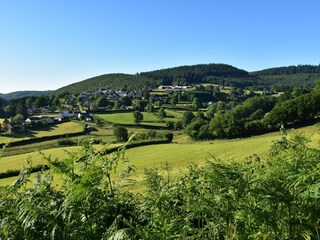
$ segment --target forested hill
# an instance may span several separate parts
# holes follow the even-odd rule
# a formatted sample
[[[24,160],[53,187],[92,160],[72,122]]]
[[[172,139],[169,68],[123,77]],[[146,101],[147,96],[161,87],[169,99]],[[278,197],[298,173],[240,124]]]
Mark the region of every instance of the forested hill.
[[[13,92],[5,94],[0,93],[0,98],[2,98],[8,100],[20,98],[26,97],[35,96],[35,97],[45,95],[50,93],[52,91],[15,91],[17,92]]]
[[[243,86],[243,87],[255,85],[255,77],[252,77],[247,71],[241,70],[226,64],[198,64],[200,65],[183,66],[147,72],[143,72],[135,75],[119,73],[115,74],[105,74],[74,83],[58,89],[52,93],[56,95],[67,92],[72,94],[75,93],[79,93],[83,91],[95,91],[101,88],[110,88],[116,90],[124,88],[132,90],[141,90],[147,86],[156,87],[162,84],[179,84],[212,83],[230,85]]]
[[[299,65],[295,66],[279,67],[267,69],[259,71],[251,72],[251,74],[256,76],[273,75],[283,75],[302,74],[320,74],[320,63],[317,67],[317,65]]]
[[[253,85],[255,81],[255,77],[251,76],[247,71],[239,69],[230,65],[224,64],[197,64],[199,65],[182,66],[140,73],[139,75],[149,77],[156,80],[160,80],[162,84],[184,84],[207,83],[209,82],[214,83],[220,83],[224,80],[227,85]]]
[[[123,88],[130,90],[140,90],[147,86],[153,87],[158,85],[158,82],[144,76],[142,76],[127,74],[117,73],[119,74],[106,74],[87,79],[82,81],[71,84],[64,87],[60,88],[53,92],[53,94],[59,94],[67,92],[72,94],[77,93],[84,91],[95,91],[101,88],[108,88],[116,90],[119,90]]]
[[[199,65],[183,66],[139,73],[134,75],[121,73],[113,74],[105,74],[74,83],[54,91],[53,94],[57,95],[68,92],[72,94],[84,91],[95,91],[101,88],[107,88],[117,90],[123,89],[132,90],[142,90],[147,86],[152,87],[156,87],[160,85],[189,85],[203,83],[211,83],[229,86],[243,87],[244,88],[253,86],[256,89],[261,89],[274,87],[274,90],[289,90],[296,86],[313,86],[315,81],[320,80],[320,66],[303,65],[284,67],[268,69],[250,73],[244,70],[225,64],[197,64]]]
[[[310,87],[314,86],[315,82],[320,80],[320,65],[298,65],[296,66],[292,66],[272,68],[254,72],[251,72],[250,74],[259,78],[259,82],[263,83],[266,86],[272,86],[274,90],[281,90],[279,91],[289,90],[295,87]]]

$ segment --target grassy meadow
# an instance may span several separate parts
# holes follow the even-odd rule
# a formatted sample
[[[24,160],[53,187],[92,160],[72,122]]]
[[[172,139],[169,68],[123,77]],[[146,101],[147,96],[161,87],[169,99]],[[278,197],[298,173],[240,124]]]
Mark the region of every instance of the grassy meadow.
[[[156,126],[165,126],[165,122],[168,121],[177,121],[182,118],[182,114],[183,113],[170,110],[166,110],[168,117],[164,118],[163,121],[156,115],[153,113],[143,112],[143,116],[144,118],[140,125],[151,126],[149,125]],[[108,122],[115,123],[113,124],[133,125],[135,124],[133,115],[132,111],[128,113],[123,113],[103,114],[99,114],[95,115],[103,119]]]
[[[280,134],[276,132],[248,138],[228,140],[221,140],[197,142],[191,141],[184,133],[176,134],[172,144],[167,144],[153,145],[134,148],[126,150],[126,156],[136,168],[133,178],[137,181],[136,191],[141,191],[144,169],[146,168],[159,167],[164,162],[168,162],[172,169],[172,176],[176,176],[180,172],[186,171],[188,166],[193,163],[202,165],[206,160],[215,159],[219,159],[222,161],[240,161],[254,154],[258,155],[262,160],[266,158],[272,142],[280,138]],[[18,169],[26,165],[29,156],[32,160],[33,165],[42,164],[46,163],[42,156],[37,152],[23,154],[0,158],[0,173],[10,169]],[[319,148],[320,144],[319,124],[302,128],[298,130],[287,130],[289,137],[296,132],[300,132],[311,137],[311,147]],[[43,150],[42,153],[54,157],[58,157],[60,160],[68,156],[65,150],[72,152],[79,151],[79,147],[67,147],[63,148],[59,148]],[[0,185],[6,185],[12,183],[15,177],[6,179],[0,179]],[[110,147],[115,146],[110,144]]]
[[[43,157],[43,155],[47,156],[51,156],[54,160],[54,158],[59,158],[57,159],[62,160],[69,156],[68,152],[72,153],[77,152],[81,150],[81,146],[73,146],[69,147],[65,147],[48,149],[45,150],[22,154],[11,156],[6,157],[2,157],[0,160],[0,172],[4,172],[8,170],[13,170],[20,169],[27,165],[29,158],[32,162],[32,165],[45,164],[46,164],[46,160]],[[108,145],[110,148],[122,145],[120,144],[112,144]],[[95,146],[97,149],[101,149],[102,147],[101,145],[97,145]]]
[[[83,126],[80,122],[76,122],[70,121],[72,122],[66,122],[54,125],[45,126],[45,127],[37,129],[38,130],[30,130],[22,133],[12,134],[1,134],[0,137],[0,143],[6,143],[16,141],[24,140],[33,138],[37,138],[47,136],[51,136],[65,134],[79,132],[83,130]]]

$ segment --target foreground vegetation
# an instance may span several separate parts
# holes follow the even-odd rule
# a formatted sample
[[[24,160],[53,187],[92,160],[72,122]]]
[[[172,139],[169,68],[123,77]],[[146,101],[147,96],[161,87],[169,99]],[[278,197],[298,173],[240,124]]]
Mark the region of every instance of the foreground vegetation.
[[[191,165],[187,173],[175,178],[171,177],[171,167],[165,163],[159,168],[145,169],[145,195],[129,193],[124,189],[130,185],[135,186],[130,177],[134,168],[124,156],[124,148],[113,155],[107,155],[85,143],[82,150],[70,155],[62,162],[46,158],[51,167],[51,171],[38,173],[31,187],[26,187],[30,173],[28,167],[23,170],[15,183],[10,187],[1,187],[0,202],[0,239],[152,239],[319,239],[320,221],[320,204],[319,189],[320,167],[319,163],[320,151],[307,146],[307,138],[301,135],[297,135],[289,139],[283,134],[282,138],[274,143],[267,158],[260,158],[256,155],[251,156],[244,162],[228,162],[215,159],[208,160],[203,167]],[[64,184],[59,190],[52,184],[53,175],[63,178]],[[112,179],[112,174],[121,162],[126,166],[122,171],[117,173],[118,177]]]
[[[317,125],[309,126],[319,121],[320,111],[320,85],[312,88],[319,75],[319,66],[301,66],[266,70],[262,72],[251,73],[223,64],[210,64],[174,68],[133,75],[116,74],[104,75],[71,85],[49,96],[33,97],[7,101],[0,99],[0,116],[1,144],[11,141],[0,161],[0,225],[0,239],[215,239],[319,239],[320,211],[319,196],[319,135]],[[24,120],[31,112],[62,111],[66,106],[81,115],[72,114],[68,119],[79,120],[60,124],[37,123],[28,125]],[[171,91],[159,94],[151,89],[161,84],[192,84],[184,91],[170,87]],[[302,134],[285,135],[283,126],[298,127],[306,134],[315,133],[309,140]],[[295,83],[306,83],[303,88],[295,88],[290,92],[274,95],[272,88],[279,87],[284,90],[291,90]],[[273,79],[284,75],[292,80],[289,84],[281,86]],[[278,130],[282,126],[282,139],[270,131]],[[129,143],[113,154],[109,154],[129,139]],[[107,143],[120,143],[113,149],[107,148]]]

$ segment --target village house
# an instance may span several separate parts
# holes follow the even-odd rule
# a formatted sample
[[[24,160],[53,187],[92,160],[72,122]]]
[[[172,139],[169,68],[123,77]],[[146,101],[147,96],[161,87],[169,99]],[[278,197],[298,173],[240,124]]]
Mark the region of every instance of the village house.
[[[25,121],[25,123],[29,124],[33,123],[37,123],[41,121],[41,118],[39,117],[28,117]]]
[[[54,119],[50,117],[46,116],[42,116],[44,117],[30,117],[25,120],[25,123],[28,124],[36,123],[40,123],[40,122],[44,124],[49,124],[54,122]]]
[[[177,92],[186,91],[192,88],[191,86],[184,86],[186,85],[179,86],[181,85],[170,86],[160,85],[158,88],[158,90],[169,92]]]
[[[29,106],[31,107],[28,107],[27,111],[28,115],[34,115],[32,114],[36,113],[37,109],[33,106]]]
[[[62,111],[56,116],[55,117],[54,119],[57,121],[61,121],[67,118],[67,119],[70,118],[75,117],[76,115],[75,113],[67,109],[66,109]]]
[[[79,120],[83,119],[88,122],[92,122],[94,119],[94,117],[88,113],[80,113],[78,114],[78,118]]]
[[[51,110],[45,107],[42,107],[41,110],[42,115],[43,114],[47,114],[51,112]]]

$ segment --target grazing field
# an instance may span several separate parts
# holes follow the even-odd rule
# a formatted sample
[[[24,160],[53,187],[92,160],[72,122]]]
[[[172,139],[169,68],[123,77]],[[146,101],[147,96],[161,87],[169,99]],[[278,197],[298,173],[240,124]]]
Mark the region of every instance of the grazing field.
[[[102,118],[106,121],[111,122],[116,124],[133,125],[135,124],[133,114],[132,112],[128,113],[124,113],[104,114],[97,114],[98,117]],[[170,112],[172,113],[173,111],[166,110],[167,113],[172,116],[173,117],[168,117],[164,119],[164,121],[162,121],[153,113],[143,112],[144,119],[143,120],[140,124],[141,125],[164,126],[165,126],[165,121],[167,121],[175,121],[180,120],[172,114],[169,114]]]
[[[222,161],[242,161],[246,158],[253,155],[259,156],[262,161],[266,159],[270,148],[274,141],[278,140],[282,136],[277,132],[275,132],[249,138],[229,140],[221,140],[201,142],[194,142],[182,135],[178,135],[178,143],[155,145],[140,147],[127,150],[126,155],[127,157],[136,168],[134,179],[137,180],[137,185],[133,191],[143,191],[142,187],[142,183],[144,176],[144,168],[160,167],[161,163],[168,162],[172,170],[171,176],[173,177],[177,176],[180,172],[184,172],[187,170],[187,166],[194,163],[201,165],[207,160],[211,160],[218,159]],[[313,126],[305,127],[298,130],[288,130],[287,132],[289,137],[297,133],[301,133],[310,137],[311,141],[309,146],[315,148],[320,149],[320,125],[315,125]]]
[[[8,170],[15,170],[20,169],[27,165],[29,158],[31,161],[33,166],[40,164],[45,164],[47,163],[42,154],[44,154],[46,156],[50,156],[54,159],[55,158],[59,158],[59,160],[63,160],[64,158],[68,157],[68,152],[72,153],[78,151],[82,148],[78,146],[71,146],[73,147],[54,148],[41,151],[41,155],[39,151],[32,152],[30,153],[22,154],[6,157],[2,157],[0,160],[0,172],[4,172]],[[119,146],[122,144],[109,144],[110,148],[113,147]],[[103,147],[101,145],[97,145],[98,149]]]
[[[194,142],[189,139],[183,134],[178,135],[176,141],[174,138],[174,143],[168,144],[154,145],[139,147],[127,150],[126,156],[136,168],[136,172],[134,173],[134,177],[138,182],[138,186],[142,186],[143,174],[145,168],[158,167],[164,162],[168,162],[172,169],[172,176],[176,176],[181,171],[187,170],[187,166],[193,163],[198,164],[202,164],[208,159],[216,158],[225,161],[233,160],[240,161],[254,154],[258,155],[262,160],[266,158],[267,154],[272,142],[280,138],[280,133],[275,132],[249,138],[229,140],[221,140],[201,142]],[[38,152],[34,152],[29,154],[24,154],[0,158],[0,173],[10,169],[18,169],[27,164],[27,159],[30,156],[34,165],[46,163]],[[320,144],[319,124],[313,126],[305,127],[298,130],[298,131],[311,137],[311,141],[310,147],[319,148]],[[71,152],[80,150],[78,146],[45,150],[41,151],[46,155],[50,155],[62,159],[67,156],[65,149]],[[8,184],[8,179],[0,179],[0,185]],[[288,130],[289,137],[296,132],[295,130]],[[116,145],[109,145],[111,147]]]
[[[1,134],[0,137],[0,143],[4,143],[23,140],[33,138],[37,138],[47,136],[51,136],[65,134],[71,133],[80,132],[83,130],[83,126],[81,122],[76,122],[70,121],[72,122],[67,122],[54,125],[50,125],[36,130],[30,130],[26,132],[22,133],[14,134]]]
[[[173,177],[181,171],[186,171],[188,165],[195,163],[196,164],[203,164],[206,160],[219,159],[223,161],[235,160],[240,161],[254,154],[256,154],[262,158],[266,157],[269,149],[273,141],[279,138],[279,134],[273,134],[268,136],[263,136],[245,139],[206,142],[188,143],[177,143],[140,147],[127,150],[126,155],[131,162],[137,169],[135,176],[139,182],[143,179],[143,172],[145,168],[158,167],[164,162],[168,162],[172,169]]]

